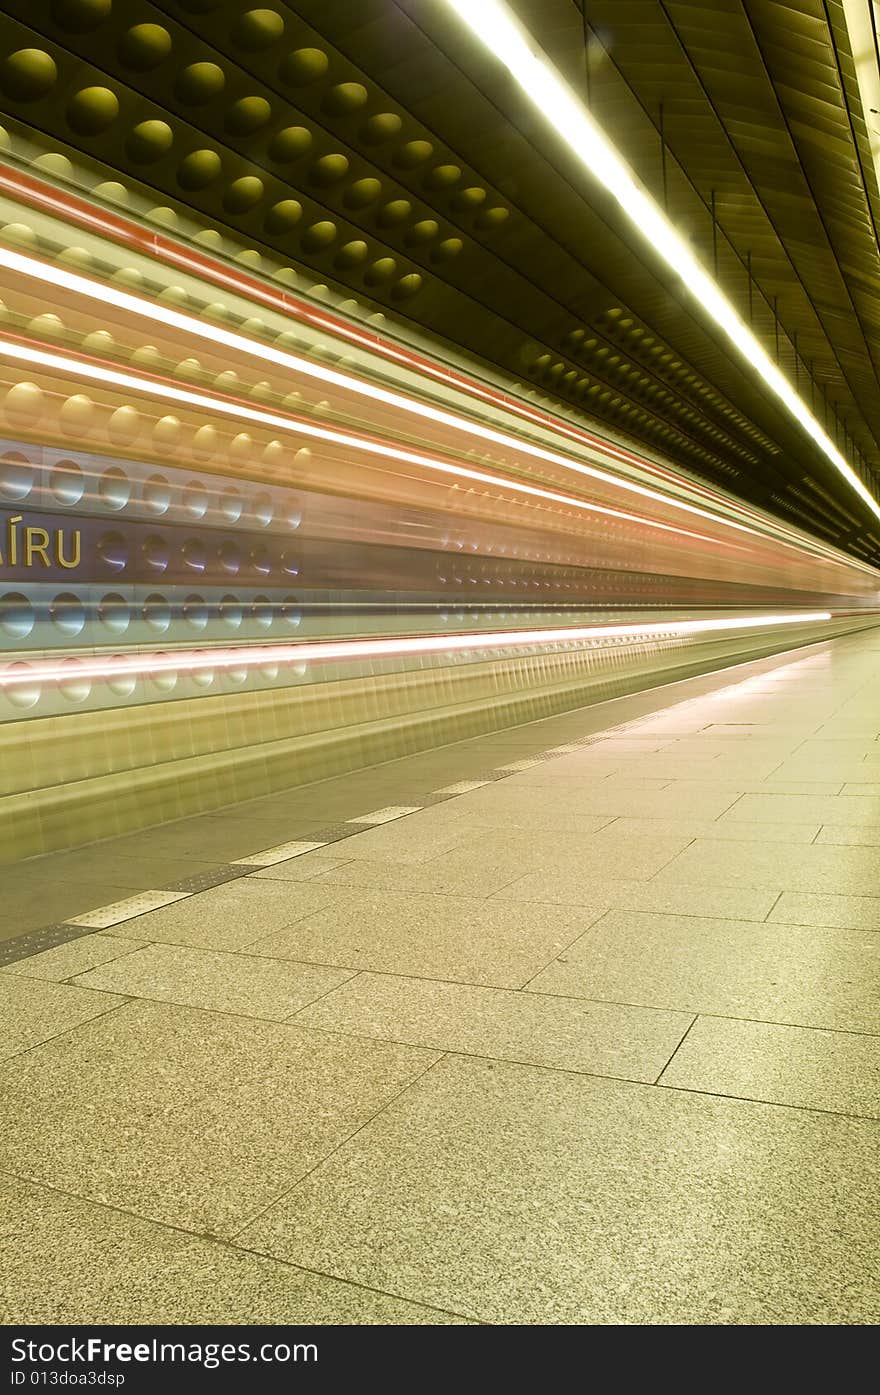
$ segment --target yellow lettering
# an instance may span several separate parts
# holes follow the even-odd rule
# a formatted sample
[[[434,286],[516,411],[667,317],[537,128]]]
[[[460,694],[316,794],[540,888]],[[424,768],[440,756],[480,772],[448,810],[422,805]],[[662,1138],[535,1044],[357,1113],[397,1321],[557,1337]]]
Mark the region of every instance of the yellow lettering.
[[[16,516],[8,519],[7,528],[9,559],[9,565],[13,566],[17,565],[17,540],[16,525],[22,521],[22,516]]]
[[[33,566],[33,558],[35,554],[40,556],[44,566],[48,568],[50,564],[48,553],[49,535],[44,528],[25,527],[25,566],[29,567]],[[35,538],[40,538],[41,542],[36,542]]]
[[[64,534],[62,529],[57,529],[56,534],[56,552],[57,560],[61,567],[69,569],[79,566],[81,558],[81,531],[76,529],[73,533],[73,555],[72,560],[66,560],[64,553]]]

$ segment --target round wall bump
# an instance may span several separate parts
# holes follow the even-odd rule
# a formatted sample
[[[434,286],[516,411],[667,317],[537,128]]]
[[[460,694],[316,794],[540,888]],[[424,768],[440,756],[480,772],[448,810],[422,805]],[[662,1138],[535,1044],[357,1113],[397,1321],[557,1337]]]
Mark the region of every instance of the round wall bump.
[[[199,631],[206,629],[209,621],[209,610],[202,596],[195,595],[188,595],[184,601],[182,611],[183,617],[190,626]]]
[[[377,216],[377,221],[380,226],[395,226],[406,220],[412,212],[412,206],[407,200],[397,199],[391,201],[382,207]]]
[[[509,216],[509,210],[503,207],[498,206],[482,211],[478,216],[476,221],[478,227],[491,230],[501,226],[506,221]]]
[[[159,474],[153,474],[145,480],[142,490],[142,502],[147,509],[155,515],[160,516],[167,512],[171,502],[172,492],[171,487],[165,477]]]
[[[123,184],[117,181],[104,181],[94,187],[92,194],[99,198],[112,202],[125,203],[128,199],[128,191]]]
[[[290,52],[282,61],[278,74],[284,82],[293,86],[302,86],[310,84],[325,76],[330,64],[327,55],[319,48],[305,47]]]
[[[361,130],[361,139],[364,144],[371,145],[378,144],[393,138],[399,134],[402,128],[402,119],[395,113],[380,113],[368,118]]]
[[[435,220],[425,219],[414,224],[407,234],[406,240],[408,244],[417,245],[426,243],[434,239],[439,234],[439,225]]]
[[[267,232],[274,235],[282,235],[294,227],[300,220],[302,216],[302,206],[297,200],[287,199],[273,205],[266,216],[265,225]]]
[[[141,416],[133,406],[126,404],[115,410],[110,417],[107,428],[109,437],[114,444],[126,445],[135,441],[140,431],[142,422]]]
[[[55,500],[60,504],[67,507],[73,507],[82,500],[85,490],[85,483],[81,468],[73,460],[61,460],[53,467],[49,476],[49,488]]]
[[[227,189],[223,198],[223,205],[227,212],[239,214],[249,211],[262,199],[264,192],[264,186],[261,180],[255,176],[244,176],[232,182]]]
[[[4,413],[13,425],[28,427],[35,425],[41,419],[44,409],[45,401],[43,392],[35,383],[22,382],[13,386],[7,391],[4,401]]]
[[[220,496],[220,506],[223,516],[231,523],[235,523],[240,520],[243,510],[243,502],[239,491],[229,485]]]
[[[321,186],[327,186],[337,183],[347,175],[349,167],[349,161],[342,153],[333,153],[324,156],[315,161],[310,170],[310,177],[313,182]]]
[[[302,245],[305,250],[315,252],[324,250],[335,240],[337,233],[336,225],[328,220],[322,220],[310,226],[302,235]]]
[[[172,415],[166,415],[159,419],[153,426],[152,437],[155,444],[164,449],[170,449],[178,444],[181,434],[181,424],[178,418]]]
[[[35,167],[45,170],[52,176],[70,179],[74,176],[74,168],[72,162],[65,156],[59,152],[47,152],[33,161]]]
[[[394,154],[394,164],[405,169],[413,168],[421,164],[433,154],[433,147],[429,142],[422,140],[415,140],[403,144]]]
[[[364,178],[356,181],[346,190],[343,201],[347,207],[355,209],[365,207],[374,202],[381,195],[382,189],[380,181],[374,178]]]
[[[211,62],[197,62],[186,67],[177,76],[174,90],[178,99],[187,105],[200,105],[212,99],[221,93],[225,85],[225,74],[219,66]]]
[[[0,630],[14,639],[25,639],[32,631],[37,620],[31,603],[22,593],[13,592],[0,595]]]
[[[475,211],[483,205],[487,197],[487,191],[483,188],[475,186],[456,192],[452,200],[452,207],[457,210],[464,211]]]
[[[96,545],[96,558],[110,571],[121,572],[125,569],[128,559],[128,542],[119,532],[112,531],[100,536]],[[127,501],[127,497],[123,502],[122,507]]]
[[[423,282],[423,277],[417,273],[410,273],[401,278],[394,287],[392,293],[395,298],[402,299],[408,298],[421,289]]]
[[[84,606],[77,596],[69,592],[64,592],[55,596],[49,606],[49,615],[54,625],[61,633],[70,638],[74,637],[81,633],[86,624],[86,612]]]
[[[278,131],[272,138],[268,148],[268,152],[271,159],[280,163],[285,163],[301,157],[310,147],[312,143],[312,136],[309,130],[301,126],[291,126]]]
[[[51,312],[45,312],[32,319],[28,324],[28,329],[41,336],[48,337],[58,337],[64,334],[65,326],[59,316]]]
[[[367,89],[361,84],[356,82],[347,82],[338,84],[330,89],[326,95],[322,104],[325,111],[333,115],[348,115],[358,110],[365,105],[368,97]]]
[[[153,119],[140,123],[130,132],[126,141],[126,153],[135,164],[149,164],[168,152],[173,142],[173,134],[170,126],[164,121]]]
[[[0,497],[7,500],[20,501],[28,496],[35,482],[35,474],[32,464],[18,452],[9,452],[0,461]]]
[[[255,51],[264,49],[279,41],[284,33],[285,26],[283,18],[274,10],[262,8],[252,10],[242,15],[233,28],[232,37],[235,45],[246,51]]]
[[[362,240],[354,240],[343,245],[335,257],[335,265],[341,268],[350,268],[362,264],[366,259],[369,253],[368,244]]]
[[[158,348],[152,345],[142,345],[135,349],[131,355],[132,363],[147,368],[158,368],[162,366],[163,360]]]
[[[201,519],[205,516],[208,506],[207,491],[203,483],[197,480],[190,480],[184,490],[182,498],[183,507],[188,514],[195,519]]]
[[[272,469],[278,469],[284,464],[286,455],[285,447],[282,442],[276,439],[269,442],[263,450],[261,458],[264,463]]]
[[[194,451],[199,457],[207,459],[215,454],[220,444],[220,438],[216,428],[211,425],[207,424],[199,428],[195,433],[193,440]]]
[[[426,186],[433,189],[443,189],[451,187],[461,179],[462,171],[458,166],[451,164],[443,164],[433,168],[426,176],[425,181]]]
[[[251,96],[237,100],[228,110],[225,121],[225,129],[233,135],[245,135],[250,134],[261,128],[270,120],[272,114],[269,102],[259,96]]]
[[[394,274],[397,268],[397,264],[394,258],[386,257],[379,259],[370,266],[365,278],[368,284],[378,284],[389,280]]]
[[[0,86],[4,94],[18,102],[27,102],[40,99],[48,93],[57,79],[57,67],[51,55],[40,49],[20,49],[5,58],[0,69]]]
[[[2,235],[4,240],[29,247],[37,247],[39,241],[33,229],[26,224],[14,222],[2,226]]]
[[[108,630],[117,635],[125,633],[129,626],[131,617],[128,604],[122,596],[116,593],[109,593],[102,597],[97,609],[98,619]],[[132,680],[132,688],[128,691],[133,691],[134,685]]]
[[[110,16],[113,0],[53,0],[52,9],[52,18],[59,27],[72,32],[83,33],[95,28]]]
[[[457,238],[449,238],[439,243],[432,253],[432,259],[439,261],[448,261],[458,256],[463,248],[463,243],[461,239]]]
[[[229,446],[229,454],[234,460],[241,461],[246,461],[252,455],[254,445],[252,437],[245,432],[235,434]]]
[[[189,305],[189,297],[187,291],[182,287],[178,285],[170,285],[163,288],[157,297],[158,300],[164,303],[185,307]]]
[[[157,66],[167,58],[171,51],[172,45],[171,37],[167,29],[155,23],[143,23],[133,27],[122,36],[118,45],[119,58],[124,67],[137,72],[148,71]]]
[[[67,108],[67,120],[71,129],[79,135],[92,136],[102,133],[112,125],[118,115],[119,105],[117,97],[109,88],[101,86],[91,86],[82,89],[73,96]]]
[[[131,498],[131,484],[122,469],[118,467],[109,467],[102,475],[99,482],[98,491],[101,502],[107,507],[117,511],[123,510]]]
[[[207,187],[218,178],[222,170],[222,162],[218,153],[209,149],[201,149],[192,152],[183,160],[177,172],[177,181],[180,187],[188,191],[197,191]]]

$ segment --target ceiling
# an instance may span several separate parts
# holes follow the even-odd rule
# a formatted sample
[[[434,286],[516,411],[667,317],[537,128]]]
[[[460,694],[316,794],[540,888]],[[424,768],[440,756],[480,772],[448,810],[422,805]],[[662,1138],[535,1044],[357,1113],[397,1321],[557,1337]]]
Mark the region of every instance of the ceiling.
[[[274,0],[262,7],[224,0],[5,0],[0,22],[0,106],[5,124],[46,135],[73,159],[136,183],[212,225],[227,228],[495,367],[545,400],[558,401],[866,559],[880,563],[880,524],[745,364],[734,360],[719,333],[487,51],[476,45],[441,0]],[[513,7],[789,377],[873,493],[880,493],[880,253],[877,239],[880,199],[842,4],[801,0],[516,0]]]

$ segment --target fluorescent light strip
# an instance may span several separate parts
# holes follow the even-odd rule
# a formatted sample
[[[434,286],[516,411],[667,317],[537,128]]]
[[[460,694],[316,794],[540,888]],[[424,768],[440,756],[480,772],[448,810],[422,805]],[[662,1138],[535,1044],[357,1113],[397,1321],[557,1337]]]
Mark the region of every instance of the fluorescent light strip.
[[[757,530],[673,497],[620,478],[557,453],[419,401],[329,368],[319,363],[274,348],[110,285],[95,281],[56,265],[49,266],[39,260],[0,246],[0,266],[52,287],[58,285],[72,292],[200,338],[383,403],[393,407],[582,475],[673,508],[753,536]]]
[[[36,661],[25,670],[21,662],[0,671],[0,688],[20,687],[45,682],[74,682],[91,679],[149,676],[168,672],[183,673],[266,664],[375,659],[497,648],[514,648],[544,644],[567,643],[598,639],[639,638],[673,639],[698,634],[811,623],[832,619],[832,612],[822,611],[712,620],[686,620],[641,624],[560,628],[529,631],[509,631],[359,640],[302,642],[297,644],[248,645],[210,650],[180,651],[116,656],[112,659],[60,664],[55,660]]]
[[[736,545],[694,531],[538,487],[396,447],[390,443],[317,426],[300,418],[257,409],[228,398],[192,391],[152,377],[135,375],[72,355],[59,354],[40,349],[29,343],[0,338],[0,355],[31,366],[60,371],[72,376],[153,396],[349,448],[546,500],[591,513],[612,517],[669,533],[721,546],[731,547]],[[755,534],[765,542],[764,534]]]
[[[876,517],[880,518],[879,505],[725,296],[651,198],[636,183],[633,174],[592,117],[547,59],[536,52],[537,42],[519,26],[503,0],[445,0],[447,4],[511,74],[524,93],[582,163],[614,197],[626,215],[730,340]]]

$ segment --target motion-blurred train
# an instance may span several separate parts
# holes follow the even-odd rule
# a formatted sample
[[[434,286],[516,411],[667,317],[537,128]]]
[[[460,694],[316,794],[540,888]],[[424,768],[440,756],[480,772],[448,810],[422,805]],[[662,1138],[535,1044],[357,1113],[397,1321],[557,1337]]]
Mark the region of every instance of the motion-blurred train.
[[[343,303],[260,253],[121,213],[9,164],[0,173],[0,729],[5,783],[0,798],[4,856],[21,856],[169,818],[581,703],[873,623],[880,577],[869,565],[535,401],[486,373],[418,348],[352,302]]]

